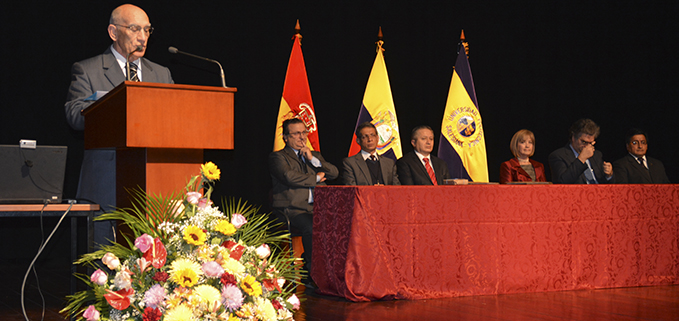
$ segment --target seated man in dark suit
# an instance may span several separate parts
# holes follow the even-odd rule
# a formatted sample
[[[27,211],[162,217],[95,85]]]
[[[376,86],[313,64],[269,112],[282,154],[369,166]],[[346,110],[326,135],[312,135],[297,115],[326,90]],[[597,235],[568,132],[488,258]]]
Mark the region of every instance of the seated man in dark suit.
[[[305,269],[311,274],[313,213],[313,191],[316,186],[325,185],[325,180],[338,178],[339,171],[335,166],[325,161],[319,152],[311,151],[307,144],[308,131],[301,119],[293,118],[284,121],[282,125],[283,129],[283,138],[287,147],[270,154],[268,164],[273,186],[273,201],[272,206],[277,213],[286,215],[292,225],[301,231],[304,250],[303,256]],[[309,277],[304,283],[308,285],[314,285]]]
[[[553,183],[566,184],[596,184],[613,183],[613,168],[611,163],[603,161],[603,156],[601,152],[595,150],[594,146],[600,131],[600,127],[590,119],[580,119],[573,124],[569,130],[570,138],[570,142],[565,146],[552,152],[549,156],[549,162],[552,174]]]
[[[71,82],[68,92],[65,107],[66,118],[70,126],[75,130],[80,131],[84,130],[85,125],[84,116],[80,113],[94,102],[90,97],[99,92],[107,92],[113,89],[127,79],[127,61],[129,56],[131,80],[158,83],[173,83],[169,69],[144,58],[149,38],[153,31],[149,18],[141,8],[130,4],[123,4],[112,11],[107,31],[113,43],[102,54],[73,64],[71,72]],[[116,167],[116,151],[112,149],[87,149],[84,153],[76,199],[89,203],[95,203],[101,205],[103,211],[113,210],[116,205],[116,170],[122,170]],[[96,221],[94,225],[94,244],[108,244],[108,240],[114,240],[115,221]]]
[[[445,161],[431,154],[434,144],[434,131],[428,126],[419,126],[414,128],[411,134],[411,144],[415,150],[406,154],[396,162],[399,180],[402,185],[442,185],[444,180],[450,178],[448,167]]]
[[[626,137],[626,144],[628,155],[614,162],[616,183],[649,184],[666,184],[670,183],[665,171],[663,163],[656,159],[646,156],[648,144],[647,143],[647,136],[644,131],[637,129],[631,129]]]
[[[382,157],[377,154],[376,150],[379,139],[376,128],[370,121],[359,124],[356,130],[356,141],[361,148],[361,151],[355,155],[344,159],[343,164],[342,178],[345,185],[400,185],[395,165],[395,161],[387,157]]]

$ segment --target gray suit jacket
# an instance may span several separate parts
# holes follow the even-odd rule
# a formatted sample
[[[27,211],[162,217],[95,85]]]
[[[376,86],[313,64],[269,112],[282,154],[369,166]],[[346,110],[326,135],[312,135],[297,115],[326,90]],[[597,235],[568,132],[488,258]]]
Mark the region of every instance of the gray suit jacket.
[[[84,118],[80,112],[94,102],[92,101],[83,101],[88,97],[98,91],[110,91],[125,80],[125,75],[117,62],[110,46],[103,54],[79,62],[73,63],[71,74],[71,84],[67,96],[67,101],[65,105],[66,117],[69,124],[74,130],[84,130]],[[168,68],[152,62],[145,58],[141,58],[142,70],[142,78],[144,82],[165,83],[174,83]]]
[[[375,185],[372,181],[370,171],[360,152],[355,155],[344,159],[343,164],[342,178],[345,185]],[[400,185],[396,168],[395,161],[387,157],[379,157],[380,166],[385,185]]]
[[[78,62],[74,63],[72,67],[71,83],[67,96],[65,107],[66,117],[69,124],[74,130],[84,130],[84,117],[80,112],[94,102],[84,100],[97,91],[110,91],[125,80],[125,76],[109,46],[103,54]],[[115,184],[116,165],[115,167],[116,154],[114,150],[94,149],[85,151],[81,172],[77,198],[84,199],[100,204],[105,208],[116,205]],[[169,69],[141,57],[142,71],[142,79],[146,82],[173,83]]]
[[[656,159],[646,156],[646,161],[648,165],[648,169],[637,162],[636,158],[629,154],[626,155],[626,156],[614,162],[613,167],[615,175],[616,183],[639,184],[669,184],[670,182],[666,174],[664,166],[662,162]]]
[[[292,217],[302,213],[313,213],[313,204],[309,204],[309,190],[320,185],[326,185],[323,182],[316,183],[316,174],[323,171],[328,180],[337,178],[339,173],[337,168],[329,162],[326,162],[319,152],[312,152],[313,156],[320,160],[322,167],[315,167],[307,163],[302,163],[293,150],[289,147],[285,147],[284,149],[271,153],[269,157],[268,164],[273,186],[272,195],[273,199],[272,208],[283,211],[288,208],[287,214]]]

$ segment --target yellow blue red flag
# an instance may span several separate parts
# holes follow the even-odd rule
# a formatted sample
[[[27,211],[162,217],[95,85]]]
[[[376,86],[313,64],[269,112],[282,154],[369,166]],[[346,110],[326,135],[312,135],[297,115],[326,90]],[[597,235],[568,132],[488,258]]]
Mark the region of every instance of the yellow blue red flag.
[[[398,124],[388,76],[382,48],[383,41],[379,40],[377,48],[377,55],[367,83],[362,104],[359,113],[355,128],[363,122],[369,121],[375,125],[379,138],[377,149],[378,154],[396,160],[402,156],[402,150]],[[348,156],[354,155],[360,151],[360,147],[356,142],[355,129],[354,132]]]
[[[481,116],[479,110],[471,71],[464,45],[460,44],[458,52],[458,56],[454,68],[441,129],[441,135],[438,152],[438,157],[446,160],[452,178],[465,178],[475,182],[488,182],[488,174],[485,137]]]
[[[294,41],[285,79],[282,97],[278,115],[273,150],[277,151],[285,148],[285,143],[282,138],[282,125],[283,121],[293,118],[298,118],[303,121],[309,133],[307,143],[310,149],[316,151],[320,151],[317,123],[309,85],[303,56],[301,48],[301,36],[299,33],[294,36]]]

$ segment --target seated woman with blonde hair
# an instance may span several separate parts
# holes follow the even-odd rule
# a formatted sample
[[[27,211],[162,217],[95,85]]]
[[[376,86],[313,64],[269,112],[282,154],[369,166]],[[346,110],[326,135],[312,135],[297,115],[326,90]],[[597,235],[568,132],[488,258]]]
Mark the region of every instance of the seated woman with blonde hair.
[[[501,164],[500,173],[500,183],[503,184],[514,182],[546,182],[545,169],[542,163],[535,161],[529,158],[534,154],[535,148],[535,136],[530,130],[522,129],[515,133],[510,142],[510,149],[515,157]]]

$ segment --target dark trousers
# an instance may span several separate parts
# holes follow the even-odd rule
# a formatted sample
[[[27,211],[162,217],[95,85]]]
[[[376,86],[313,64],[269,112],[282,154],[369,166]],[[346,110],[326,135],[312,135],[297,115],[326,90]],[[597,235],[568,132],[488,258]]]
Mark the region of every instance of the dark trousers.
[[[309,275],[311,274],[312,245],[313,223],[313,215],[310,213],[302,213],[290,218],[291,225],[300,231],[302,235],[302,241],[304,249],[304,253],[301,255],[304,260],[304,269],[308,271]]]

